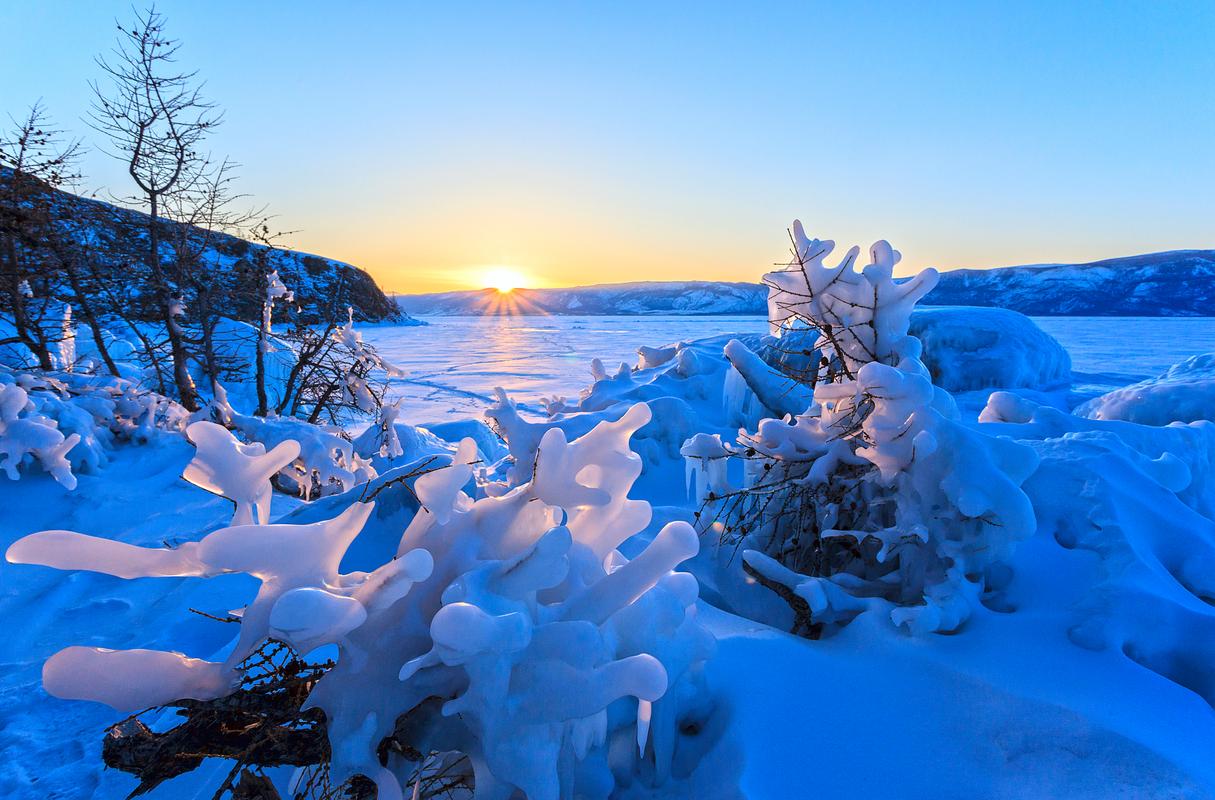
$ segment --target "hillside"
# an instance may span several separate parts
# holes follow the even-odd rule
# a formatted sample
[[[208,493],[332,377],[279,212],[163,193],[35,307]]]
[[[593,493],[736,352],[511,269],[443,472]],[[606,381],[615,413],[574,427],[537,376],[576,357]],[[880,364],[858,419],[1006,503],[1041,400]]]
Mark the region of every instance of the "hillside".
[[[1059,264],[1009,267],[986,270],[977,269],[957,270],[943,274],[940,283],[926,301],[935,305],[1000,305],[1029,315],[1114,316],[1215,316],[1215,250],[1179,250],[1111,259],[1076,265]]]
[[[1076,265],[1045,265],[959,270],[943,273],[936,289],[927,296],[926,305],[998,306],[1037,316],[1215,316],[1215,250],[1183,250],[1121,258]],[[410,314],[477,315],[509,313],[575,315],[766,315],[767,288],[759,284],[691,281],[614,284],[554,289],[516,289],[507,299],[493,290],[482,290],[394,296],[399,307]]]
[[[162,256],[168,269],[173,270],[177,256],[171,241],[189,241],[193,265],[178,270],[180,282],[190,280],[192,271],[210,271],[213,279],[237,287],[256,279],[255,273],[276,268],[282,281],[293,291],[306,319],[318,319],[325,315],[322,309],[332,304],[340,288],[342,305],[352,305],[357,319],[368,321],[396,321],[402,317],[398,307],[388,299],[370,275],[355,266],[326,257],[280,248],[273,248],[224,233],[162,220]],[[88,269],[111,286],[113,291],[125,293],[138,303],[137,287],[146,249],[148,215],[138,210],[44,186],[46,204],[56,225],[74,245],[72,250],[88,263]],[[233,307],[226,310],[229,316],[248,321],[257,319],[261,312],[256,292],[237,291],[231,293]],[[56,295],[54,288],[45,285],[54,270],[49,270],[31,282],[38,296]],[[49,258],[45,252],[26,255],[35,261]]]

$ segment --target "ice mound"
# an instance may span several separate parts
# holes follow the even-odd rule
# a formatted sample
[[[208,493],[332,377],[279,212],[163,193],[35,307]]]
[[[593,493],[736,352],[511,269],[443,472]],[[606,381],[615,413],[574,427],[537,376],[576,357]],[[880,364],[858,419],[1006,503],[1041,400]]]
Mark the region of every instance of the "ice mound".
[[[919,308],[911,315],[909,333],[921,340],[923,348],[921,360],[928,369],[935,385],[952,393],[992,388],[1032,388],[1042,390],[1067,385],[1071,378],[1071,358],[1061,344],[1022,313],[1000,308],[951,307],[947,308]]]
[[[1073,410],[1076,415],[1097,420],[1121,420],[1149,425],[1166,425],[1172,422],[1192,422],[1198,420],[1215,420],[1215,352],[1192,357],[1171,367],[1163,375],[1118,389],[1088,401]]]
[[[1068,637],[1086,649],[1114,651],[1215,704],[1215,529],[1215,426],[1207,421],[1158,427],[1127,422],[1084,419],[997,393],[989,404],[980,428],[1033,445],[1041,464],[1024,486],[1037,514],[1040,534],[1067,551],[1083,551],[1089,558],[1068,557],[1056,549],[1038,549],[1059,562],[1050,572],[1069,579],[1047,591],[1075,600]]]

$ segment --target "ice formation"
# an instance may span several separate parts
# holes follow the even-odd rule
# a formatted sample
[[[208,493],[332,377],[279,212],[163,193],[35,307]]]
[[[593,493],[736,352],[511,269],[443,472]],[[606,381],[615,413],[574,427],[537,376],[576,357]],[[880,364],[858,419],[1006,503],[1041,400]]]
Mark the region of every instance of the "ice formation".
[[[199,487],[232,500],[236,507],[231,525],[268,524],[272,492],[271,477],[297,459],[301,448],[295,440],[284,440],[268,451],[261,442],[242,443],[221,425],[207,421],[197,421],[188,426],[186,434],[198,450],[183,472],[183,478]]]
[[[921,360],[927,368],[935,385],[950,392],[960,392],[994,388],[1029,388],[1044,390],[1066,386],[1071,381],[1071,358],[1061,344],[1027,317],[1017,312],[1001,308],[951,307],[947,308],[917,308],[911,316],[909,333],[921,341],[923,352]]]
[[[77,481],[75,473],[96,471],[107,463],[107,452],[119,440],[146,441],[162,430],[180,430],[187,414],[180,406],[160,396],[140,390],[128,380],[67,372],[44,374],[23,373],[0,369],[0,468],[13,480],[35,463],[68,489],[74,489]]]
[[[452,466],[417,477],[412,487],[422,506],[400,537],[397,557],[368,572],[339,573],[341,558],[369,519],[374,505],[352,500],[336,518],[310,524],[236,525],[172,549],[144,548],[67,531],[45,531],[21,538],[6,553],[11,562],[90,570],[120,577],[217,575],[242,571],[261,579],[260,588],[242,613],[238,642],[223,662],[200,661],[172,652],[71,647],[54,655],[44,667],[44,685],[58,696],[96,700],[128,711],[181,699],[225,696],[238,677],[237,665],[271,635],[304,652],[323,645],[337,645],[338,663],[318,681],[307,703],[324,710],[332,749],[331,776],[335,782],[360,773],[376,781],[380,798],[400,798],[424,766],[394,752],[383,767],[376,747],[403,724],[411,746],[421,754],[463,752],[473,766],[477,797],[504,798],[517,791],[534,800],[568,797],[607,798],[620,781],[659,783],[670,777],[678,741],[704,722],[705,707],[699,669],[715,645],[696,619],[697,582],[672,569],[698,552],[698,536],[686,522],[669,523],[630,561],[617,548],[650,522],[650,504],[627,497],[642,467],[628,440],[651,416],[641,403],[572,442],[558,429],[546,431],[537,447],[534,474],[529,482],[475,499],[468,494],[478,448],[472,439],[462,440]]]
[[[298,456],[276,473],[276,480],[285,490],[293,492],[306,499],[321,495],[344,491],[375,476],[376,472],[371,463],[356,452],[353,442],[340,431],[309,423],[294,417],[261,417],[233,413],[230,425],[249,443],[257,442],[272,451],[284,442],[293,441],[298,445]]]
[[[1088,401],[1074,410],[1077,415],[1100,420],[1121,420],[1150,425],[1166,425],[1172,422],[1191,422],[1204,419],[1215,420],[1215,353],[1194,356],[1169,368],[1166,372],[1158,377],[1120,388]]]
[[[763,405],[786,416],[761,420],[752,434],[744,431],[731,451],[745,461],[744,483],[734,495],[715,489],[718,514],[732,516],[733,547],[744,547],[744,563],[753,575],[806,604],[803,625],[844,624],[863,610],[887,604],[893,621],[915,632],[953,631],[967,619],[984,590],[988,571],[1008,556],[1014,543],[1035,530],[1034,512],[1020,486],[1037,464],[1032,450],[1014,442],[984,436],[960,424],[952,398],[934,385],[921,359],[921,343],[907,332],[915,303],[935,286],[936,272],[928,269],[901,283],[892,279],[899,254],[883,240],[872,245],[869,264],[856,271],[856,246],[834,267],[824,263],[835,243],[807,238],[800,223],[794,222],[794,259],[786,269],[767,274],[771,329],[776,336],[815,334],[813,348],[820,360],[808,380],[796,382],[778,374],[736,342],[727,345],[726,356]],[[689,461],[704,460],[693,440],[688,446]]]
[[[75,367],[77,357],[76,346],[76,332],[72,318],[72,306],[65,303],[63,310],[63,316],[60,324],[59,339],[57,347],[58,362],[61,369],[70,373]]]
[[[74,489],[77,483],[66,455],[80,440],[79,434],[72,433],[65,437],[55,421],[36,412],[25,389],[15,384],[0,384],[0,467],[10,480],[18,480],[21,466],[34,461],[68,490]]]

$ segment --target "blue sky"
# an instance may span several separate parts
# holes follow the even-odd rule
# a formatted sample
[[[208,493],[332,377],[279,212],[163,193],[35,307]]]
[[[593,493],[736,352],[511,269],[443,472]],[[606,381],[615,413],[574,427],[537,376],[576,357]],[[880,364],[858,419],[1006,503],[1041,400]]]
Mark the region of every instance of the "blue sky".
[[[186,66],[198,69],[228,117],[210,147],[243,163],[241,187],[276,213],[297,247],[357,263],[394,291],[473,287],[489,268],[507,266],[542,285],[671,278],[752,279],[785,253],[784,229],[797,216],[816,234],[845,245],[887,238],[904,253],[904,269],[1084,260],[1165,249],[1215,247],[1215,3],[897,3],[791,4],[231,2],[160,2]],[[130,19],[129,3],[0,0],[7,44],[0,54],[0,109],[12,114],[41,97],[61,124],[94,139],[82,123],[95,54],[113,44],[115,18]],[[96,151],[85,160],[89,185],[124,190],[122,169]]]

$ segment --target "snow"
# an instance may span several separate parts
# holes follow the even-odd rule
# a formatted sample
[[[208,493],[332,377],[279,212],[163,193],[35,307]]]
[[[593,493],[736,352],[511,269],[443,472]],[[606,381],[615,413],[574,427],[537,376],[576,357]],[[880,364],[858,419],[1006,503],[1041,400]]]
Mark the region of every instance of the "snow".
[[[1093,419],[1122,420],[1152,425],[1163,425],[1173,422],[1189,422],[1205,419],[1215,419],[1215,352],[1194,356],[1171,367],[1163,375],[1124,387],[1088,401],[1075,410],[1075,414]]]
[[[913,315],[910,330],[923,344],[925,362],[935,384],[951,392],[961,392],[995,388],[1030,388],[1046,390],[1069,384],[1071,377],[1071,358],[1061,344],[1023,315],[1006,309],[969,307],[922,308]]]
[[[430,731],[476,756],[479,788],[549,799],[575,788],[586,797],[1215,797],[1215,736],[1215,423],[1201,421],[1212,358],[1184,358],[1215,349],[1215,325],[1208,320],[1036,320],[1072,357],[1023,317],[984,309],[902,310],[871,339],[843,345],[854,379],[814,393],[787,376],[813,362],[795,331],[771,340],[761,318],[436,318],[429,327],[348,327],[340,334],[373,345],[394,369],[390,405],[352,442],[335,431],[231,410],[235,436],[119,381],[65,373],[44,384],[0,377],[4,424],[26,420],[76,445],[45,464],[18,426],[12,435],[17,481],[0,481],[0,616],[9,632],[0,648],[0,797],[127,796],[135,782],[100,765],[100,733],[120,715],[88,698],[122,710],[228,691],[237,661],[268,636],[337,653],[338,662],[312,696],[330,720],[337,774],[370,773],[384,797],[404,796],[418,767],[396,756],[382,768],[374,746],[400,713],[434,691],[448,699],[427,719]],[[870,532],[884,560],[946,552],[962,572],[904,585],[922,601],[892,603],[849,582],[810,581],[752,542],[742,549],[694,531],[701,500],[741,484],[754,465],[729,458],[743,427],[760,451],[815,458],[812,481],[848,466],[872,465],[884,485],[898,487],[898,524]],[[819,641],[788,635],[794,614],[764,586],[735,582],[744,561],[838,623]],[[882,400],[862,424],[864,446],[849,449],[818,435],[864,396]],[[209,797],[228,765],[210,761],[150,796]],[[1067,412],[1093,395],[1159,374],[1132,403],[1129,389]],[[877,246],[868,275],[881,285],[896,254]],[[241,613],[239,629],[187,612]],[[824,536],[852,536],[838,516]],[[886,362],[857,358],[856,348],[886,353]],[[963,392],[960,413],[943,389]]]

